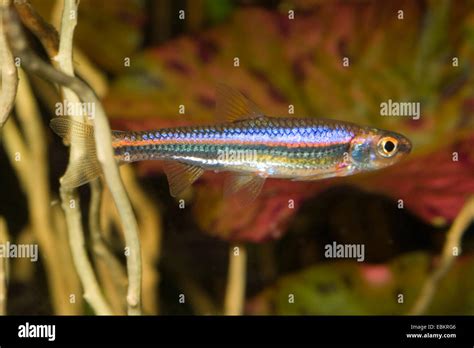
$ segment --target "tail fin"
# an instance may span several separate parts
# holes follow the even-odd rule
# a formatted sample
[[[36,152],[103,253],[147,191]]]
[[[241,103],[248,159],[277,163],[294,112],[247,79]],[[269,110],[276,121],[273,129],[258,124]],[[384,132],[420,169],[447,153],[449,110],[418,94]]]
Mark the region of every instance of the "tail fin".
[[[62,137],[65,144],[69,146],[72,142],[77,143],[81,143],[85,151],[83,155],[69,164],[65,173],[60,180],[62,186],[67,189],[71,189],[82,185],[100,176],[101,172],[100,164],[97,159],[94,138],[94,127],[83,122],[74,120],[71,116],[62,116],[54,118],[50,121],[50,126],[55,133]]]

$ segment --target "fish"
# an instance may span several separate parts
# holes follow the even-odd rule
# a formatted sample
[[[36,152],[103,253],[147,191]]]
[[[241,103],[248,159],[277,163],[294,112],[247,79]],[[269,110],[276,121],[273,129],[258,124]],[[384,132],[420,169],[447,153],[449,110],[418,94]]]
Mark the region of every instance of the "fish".
[[[276,117],[265,115],[255,103],[241,92],[221,83],[217,88],[216,113],[223,120],[210,125],[187,126],[139,131],[112,130],[112,142],[115,158],[119,164],[148,160],[158,160],[163,161],[171,196],[178,197],[207,170],[218,172],[229,172],[224,188],[225,195],[238,194],[251,201],[258,196],[267,177],[297,181],[311,181],[344,176],[381,169],[397,163],[409,154],[412,148],[410,140],[403,135],[395,132],[338,120],[317,118]],[[93,126],[75,120],[70,115],[52,118],[50,125],[53,131],[63,138],[66,145],[72,141],[83,141],[86,148],[86,154],[69,165],[60,183],[66,188],[75,188],[93,180],[101,174],[101,168],[96,156]]]

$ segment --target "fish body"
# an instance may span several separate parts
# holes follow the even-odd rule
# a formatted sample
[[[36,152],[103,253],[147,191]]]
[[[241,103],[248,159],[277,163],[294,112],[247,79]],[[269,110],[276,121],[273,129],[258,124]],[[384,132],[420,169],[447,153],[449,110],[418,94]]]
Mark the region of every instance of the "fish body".
[[[201,167],[206,170],[229,171],[259,175],[265,177],[281,178],[297,180],[310,178],[318,175],[337,176],[357,169],[347,159],[351,140],[357,135],[367,131],[362,128],[352,124],[327,120],[284,118],[262,116],[254,118],[239,120],[215,125],[191,127],[182,127],[140,132],[113,132],[113,145],[117,159],[122,162],[131,162],[145,160],[170,160]]]
[[[411,151],[411,143],[407,138],[397,133],[335,120],[308,118],[284,118],[267,116],[249,99],[239,92],[225,86],[219,86],[217,100],[217,113],[226,120],[213,125],[180,127],[141,131],[112,131],[113,146],[118,163],[126,163],[145,160],[163,160],[172,196],[178,196],[206,170],[233,172],[228,182],[226,191],[231,193],[242,192],[252,200],[258,194],[266,178],[277,178],[295,180],[316,180],[330,177],[351,175],[358,172],[369,171],[389,166],[397,162]],[[100,175],[100,167],[92,152],[90,158],[84,158],[85,164],[78,163],[68,169],[62,180],[64,185],[71,187],[78,186]],[[72,120],[68,117],[54,118],[51,123],[53,130],[66,139],[82,138],[92,142],[93,127]],[[71,131],[76,132],[76,137],[70,137]]]

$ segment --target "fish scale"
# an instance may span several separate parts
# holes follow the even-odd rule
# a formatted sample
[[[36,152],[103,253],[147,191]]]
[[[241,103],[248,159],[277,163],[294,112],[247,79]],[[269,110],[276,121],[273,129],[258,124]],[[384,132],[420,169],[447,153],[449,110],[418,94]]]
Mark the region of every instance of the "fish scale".
[[[147,159],[168,159],[201,166],[205,169],[213,170],[225,168],[242,172],[254,172],[256,167],[260,168],[260,173],[275,177],[292,177],[298,171],[306,168],[308,176],[314,174],[315,169],[327,170],[341,165],[344,153],[348,151],[348,144],[358,130],[351,124],[342,125],[328,121],[260,117],[256,119],[229,122],[218,127],[212,126],[181,127],[173,129],[156,130],[153,137],[149,137],[150,132],[114,132],[114,147],[117,158],[124,163]],[[241,154],[239,161],[234,158],[237,156],[221,156],[226,153]]]

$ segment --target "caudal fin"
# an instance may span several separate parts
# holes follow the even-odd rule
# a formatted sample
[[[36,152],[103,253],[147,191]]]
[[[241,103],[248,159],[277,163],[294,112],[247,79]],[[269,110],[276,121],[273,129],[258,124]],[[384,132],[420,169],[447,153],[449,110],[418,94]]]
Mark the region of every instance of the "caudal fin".
[[[80,186],[97,178],[101,173],[101,169],[100,164],[97,159],[94,138],[94,127],[83,122],[74,120],[71,116],[54,117],[50,122],[50,126],[55,133],[62,137],[65,144],[69,145],[72,143],[77,144],[81,144],[84,149],[84,154],[80,157],[69,163],[65,173],[60,180],[62,186],[67,189],[71,189]]]

